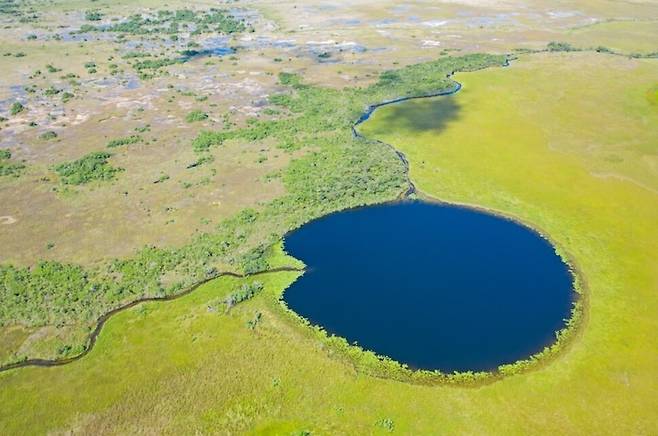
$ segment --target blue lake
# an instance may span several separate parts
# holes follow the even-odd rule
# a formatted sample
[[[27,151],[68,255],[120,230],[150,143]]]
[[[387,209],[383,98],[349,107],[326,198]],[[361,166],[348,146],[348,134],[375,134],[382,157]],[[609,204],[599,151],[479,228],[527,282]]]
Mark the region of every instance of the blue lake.
[[[554,341],[556,332],[565,326],[574,301],[573,278],[567,266],[548,242],[532,230],[507,219],[465,208],[414,201],[404,201],[339,212],[309,223],[289,234],[285,241],[287,251],[307,264],[307,271],[284,294],[284,299],[290,308],[313,323],[364,348],[406,364],[413,368],[436,369],[446,372],[473,370],[492,370],[502,364],[529,357]]]

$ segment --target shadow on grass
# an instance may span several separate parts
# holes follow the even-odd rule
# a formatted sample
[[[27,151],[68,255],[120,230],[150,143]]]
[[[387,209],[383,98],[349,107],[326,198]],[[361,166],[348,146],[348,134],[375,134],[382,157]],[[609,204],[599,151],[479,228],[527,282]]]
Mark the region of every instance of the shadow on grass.
[[[406,102],[390,105],[377,114],[377,123],[379,134],[399,133],[401,131],[433,132],[438,133],[442,131],[449,123],[457,120],[461,109],[454,96],[444,96],[434,98],[420,99],[410,102]]]

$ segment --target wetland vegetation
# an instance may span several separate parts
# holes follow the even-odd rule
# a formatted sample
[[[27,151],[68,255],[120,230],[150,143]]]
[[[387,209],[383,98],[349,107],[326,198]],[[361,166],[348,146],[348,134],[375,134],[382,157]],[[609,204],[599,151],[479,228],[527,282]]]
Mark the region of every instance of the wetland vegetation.
[[[167,295],[178,292],[214,274],[219,264],[247,273],[265,270],[268,264],[262,257],[267,247],[288,231],[311,219],[336,210],[392,199],[405,189],[404,168],[393,151],[388,146],[352,136],[350,128],[364,106],[396,96],[422,94],[454,85],[446,76],[456,70],[472,70],[504,63],[505,56],[472,55],[459,58],[449,58],[405,68],[398,72],[400,79],[394,83],[384,80],[364,89],[338,91],[305,85],[299,80],[284,76],[284,81],[294,83],[290,90],[272,97],[272,104],[289,112],[290,116],[279,120],[255,122],[244,128],[219,132],[203,132],[192,143],[197,153],[222,145],[225,141],[238,139],[258,141],[270,138],[278,142],[300,143],[296,148],[313,147],[313,151],[294,161],[280,177],[289,193],[260,210],[246,210],[221,224],[215,232],[198,235],[193,242],[180,248],[168,249],[148,247],[141,250],[132,258],[115,260],[92,269],[81,266],[55,263],[55,268],[40,269],[3,266],[0,272],[0,292],[5,303],[0,311],[0,322],[5,325],[18,322],[32,326],[47,323],[77,324],[84,331],[104,312],[128,300],[150,295]],[[94,152],[78,160],[54,167],[64,183],[76,185],[115,178],[120,170],[109,164],[110,153]],[[81,281],[73,281],[61,270],[75,270]],[[19,360],[32,356],[14,355],[12,359]],[[43,286],[53,280],[53,286]]]
[[[179,1],[0,0],[0,268],[0,433],[10,435],[63,433],[290,434],[653,434],[658,427],[655,347],[658,273],[655,266],[658,120],[656,4],[574,0],[567,3],[464,0],[428,3],[363,0],[358,2],[224,1],[212,6]],[[360,213],[371,219],[353,239],[365,243],[355,255],[337,255],[338,232],[293,248],[294,237],[349,216],[349,232]],[[423,202],[379,206],[404,196],[469,206],[431,206],[452,216],[420,215],[394,231],[372,224],[372,213],[424,206]],[[380,326],[401,346],[396,350],[337,327],[292,302],[293,295],[324,303],[326,320],[348,314],[349,325]],[[550,285],[546,259],[572,284],[561,258],[571,266],[578,299],[532,298],[520,290]],[[463,317],[431,290],[460,287],[466,279],[482,292]],[[343,288],[338,273],[326,279],[315,255],[344,265],[362,284]],[[459,335],[440,336],[455,327],[491,335],[470,352],[453,345]],[[509,257],[518,230],[546,256]],[[423,237],[441,239],[427,250],[419,244],[388,256],[387,240],[403,246]],[[459,261],[469,242],[492,250],[468,250],[481,261],[477,273]],[[497,307],[499,293],[503,283],[519,294],[513,304]],[[418,285],[414,296],[398,294],[400,281]],[[382,282],[361,275],[362,271],[388,269]],[[417,99],[376,107],[389,101],[438,94],[451,96]],[[284,253],[282,239],[289,236],[288,249],[308,265]],[[395,269],[419,258],[404,276]],[[408,320],[419,303],[424,315]],[[405,323],[422,327],[420,333],[404,329]],[[374,291],[393,298],[372,301]]]

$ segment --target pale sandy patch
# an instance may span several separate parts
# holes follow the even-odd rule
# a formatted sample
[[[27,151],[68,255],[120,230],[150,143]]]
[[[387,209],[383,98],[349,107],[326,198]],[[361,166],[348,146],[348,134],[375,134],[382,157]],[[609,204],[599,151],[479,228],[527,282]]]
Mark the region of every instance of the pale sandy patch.
[[[18,220],[12,216],[8,215],[4,216],[0,216],[0,224],[3,225],[10,225],[16,223]]]

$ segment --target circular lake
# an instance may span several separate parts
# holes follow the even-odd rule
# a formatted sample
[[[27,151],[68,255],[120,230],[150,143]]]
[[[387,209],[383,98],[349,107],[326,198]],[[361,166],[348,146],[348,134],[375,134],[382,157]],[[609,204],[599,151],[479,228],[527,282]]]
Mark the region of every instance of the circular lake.
[[[307,224],[289,234],[285,241],[287,251],[307,264],[307,271],[284,292],[284,299],[290,308],[313,323],[364,348],[406,364],[413,368],[436,369],[444,372],[493,370],[500,365],[529,357],[555,341],[556,332],[564,327],[574,302],[573,278],[567,266],[548,242],[535,232],[510,220],[466,208],[413,201],[405,201],[350,210],[332,214]]]

